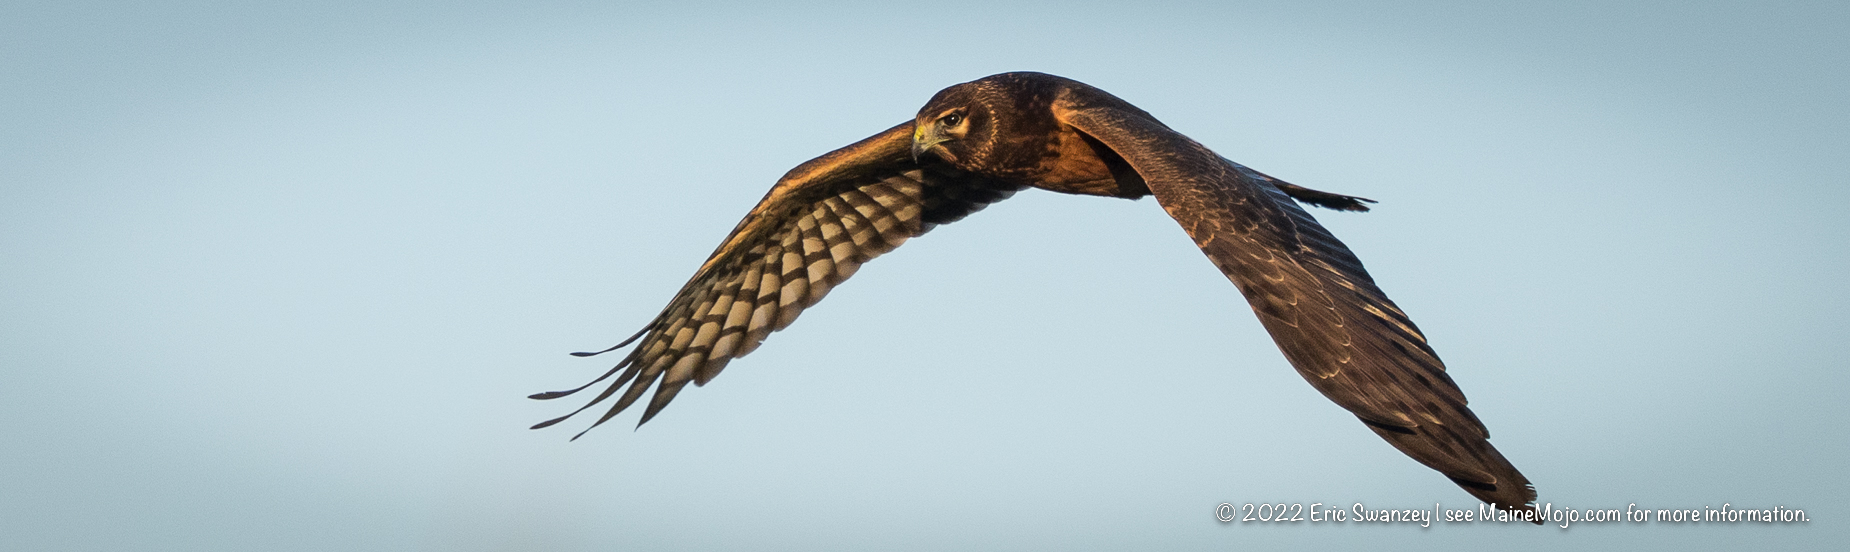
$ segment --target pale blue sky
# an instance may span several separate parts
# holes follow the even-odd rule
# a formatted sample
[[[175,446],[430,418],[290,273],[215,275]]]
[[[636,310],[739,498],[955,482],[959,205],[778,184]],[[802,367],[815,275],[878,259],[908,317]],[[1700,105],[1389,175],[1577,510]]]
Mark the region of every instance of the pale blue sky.
[[[1850,9],[1843,4],[1586,2],[1510,8],[1466,3],[928,4],[763,7],[740,4],[322,3],[13,3],[0,6],[0,429],[0,549],[165,550],[1070,549],[1295,547],[1594,549],[1827,545],[1850,540],[1844,477],[1850,253],[1844,161],[1850,149]],[[606,346],[642,326],[779,174],[802,161],[904,121],[940,87],[1012,69],[1058,73],[1111,91],[1230,158],[1301,185],[1381,200],[1372,214],[1314,213],[1361,256],[1379,283],[1424,329],[1505,454],[1537,484],[1542,501],[1577,508],[1799,507],[1816,521],[1794,526],[1254,526],[1214,522],[1215,504],[1269,501],[1407,508],[1474,506],[1469,495],[1386,445],[1294,374],[1233,289],[1155,204],[1026,192],[874,261],[795,325],[636,432],[633,412],[569,444],[581,421],[538,433],[524,428],[578,404],[526,401],[524,394],[578,385],[608,365],[563,354]]]

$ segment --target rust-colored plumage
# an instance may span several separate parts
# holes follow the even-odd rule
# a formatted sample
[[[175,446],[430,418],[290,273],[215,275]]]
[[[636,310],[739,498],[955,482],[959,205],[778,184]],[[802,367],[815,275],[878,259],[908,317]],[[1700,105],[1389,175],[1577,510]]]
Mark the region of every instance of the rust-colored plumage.
[[[1227,160],[1114,96],[1076,81],[1038,73],[1005,73],[944,89],[910,121],[791,169],[744,219],[648,326],[610,351],[635,343],[623,360],[602,376],[576,389],[533,395],[539,399],[561,398],[617,376],[599,395],[575,412],[534,426],[547,427],[616,396],[594,428],[655,389],[640,422],[651,420],[687,383],[705,384],[734,359],[752,352],[771,332],[785,327],[863,264],[940,224],[952,222],[1027,187],[1079,194],[1132,198],[1152,195],[1240,290],[1288,360],[1310,384],[1404,453],[1447,476],[1474,496],[1507,509],[1531,510],[1535,494],[1529,483],[1488,441],[1488,433],[1415,325],[1374,283],[1355,256],[1296,203],[1366,212],[1369,200],[1297,187]]]

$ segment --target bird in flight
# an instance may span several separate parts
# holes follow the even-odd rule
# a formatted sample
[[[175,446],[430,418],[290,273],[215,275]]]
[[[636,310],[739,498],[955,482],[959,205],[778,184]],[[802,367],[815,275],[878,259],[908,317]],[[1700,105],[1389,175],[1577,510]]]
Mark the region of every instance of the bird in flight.
[[[562,398],[616,376],[596,397],[572,413],[532,426],[544,428],[617,396],[593,428],[613,417],[655,388],[638,426],[654,417],[688,384],[705,385],[733,360],[754,351],[771,332],[784,328],[867,262],[938,225],[953,222],[1025,188],[1133,199],[1151,195],[1237,287],[1289,362],[1313,387],[1409,457],[1438,471],[1479,499],[1505,509],[1533,511],[1535,492],[1525,477],[1488,442],[1488,430],[1467,407],[1467,401],[1413,322],[1374,283],[1356,256],[1298,204],[1365,212],[1371,200],[1298,187],[1232,162],[1102,89],[1042,73],[1020,72],[994,75],[940,90],[913,119],[800,165],[786,173],[732,231],[658,315],[643,330],[601,353],[636,344],[622,360],[600,377],[576,389],[535,394],[532,399]]]

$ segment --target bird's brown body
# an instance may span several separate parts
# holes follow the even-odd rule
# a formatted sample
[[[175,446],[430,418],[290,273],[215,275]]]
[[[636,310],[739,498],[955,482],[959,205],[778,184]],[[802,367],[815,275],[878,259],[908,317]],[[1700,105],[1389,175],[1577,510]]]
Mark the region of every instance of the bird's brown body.
[[[637,346],[607,374],[578,389],[534,395],[545,400],[568,395],[621,372],[617,380],[581,410],[625,391],[597,424],[627,408],[653,385],[656,391],[641,419],[651,419],[688,383],[705,384],[733,359],[745,355],[869,261],[939,224],[951,222],[1028,186],[1066,193],[1131,198],[1152,195],[1243,294],[1284,355],[1309,383],[1398,449],[1451,479],[1476,497],[1506,509],[1533,511],[1534,492],[1526,480],[1488,441],[1488,433],[1413,322],[1374,283],[1355,256],[1296,203],[1365,212],[1367,200],[1293,186],[1225,159],[1122,100],[1083,83],[1039,73],[1006,73],[947,88],[932,98],[913,120],[803,164],[786,173],[647,328],[612,349],[637,341]],[[571,414],[535,426],[550,426]]]
[[[1034,187],[1062,193],[1137,198],[1148,195],[1149,191],[1140,178],[1124,164],[1123,160],[1084,135],[1069,128],[1054,133],[1045,147],[1047,153],[1038,167],[1042,171],[1034,180]],[[1111,168],[1114,164],[1120,168],[1117,175]],[[1112,162],[1105,161],[1108,155]]]

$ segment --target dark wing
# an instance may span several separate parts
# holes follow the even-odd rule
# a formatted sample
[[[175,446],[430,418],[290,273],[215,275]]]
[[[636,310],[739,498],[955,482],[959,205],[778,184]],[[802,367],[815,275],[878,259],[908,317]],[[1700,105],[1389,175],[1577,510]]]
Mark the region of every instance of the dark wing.
[[[1289,197],[1280,182],[1232,162],[1133,109],[1116,108],[1112,97],[1096,105],[1056,107],[1057,118],[1109,146],[1140,174],[1165,210],[1175,218],[1216,266],[1236,284],[1288,360],[1318,391],[1355,415],[1395,447],[1424,464],[1443,473],[1478,498],[1504,508],[1524,509],[1536,496],[1528,481],[1489,442],[1487,429],[1466,406],[1466,399],[1413,322],[1375,285],[1356,257]]]
[[[625,391],[592,428],[608,420],[635,402],[652,384],[660,382],[639,424],[649,421],[690,381],[700,386],[715,377],[730,360],[750,354],[772,331],[783,329],[866,262],[943,223],[955,221],[1022,188],[919,164],[910,157],[913,123],[909,121],[881,133],[798,166],[787,173],[731,233],[654,320],[639,333],[606,351],[637,343],[624,359],[602,376],[576,389],[532,395],[536,400],[568,396],[621,372],[620,376],[590,402],[570,414],[535,425],[535,429],[553,425],[607,399],[628,383]]]

